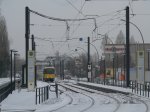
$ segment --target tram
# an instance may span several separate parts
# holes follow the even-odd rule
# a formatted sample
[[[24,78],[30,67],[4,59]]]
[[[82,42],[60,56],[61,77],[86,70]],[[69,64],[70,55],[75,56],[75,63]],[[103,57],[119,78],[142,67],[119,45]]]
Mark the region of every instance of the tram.
[[[49,81],[53,82],[56,76],[55,72],[55,68],[53,67],[45,67],[43,71],[43,80],[45,81]]]

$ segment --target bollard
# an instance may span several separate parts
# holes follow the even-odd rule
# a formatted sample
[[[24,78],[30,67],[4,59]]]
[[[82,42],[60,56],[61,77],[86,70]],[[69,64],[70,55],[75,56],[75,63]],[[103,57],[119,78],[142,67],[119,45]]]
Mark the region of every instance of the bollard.
[[[145,88],[143,83],[143,97],[144,95],[144,88]]]
[[[49,86],[47,86],[47,100],[49,97]]]
[[[148,96],[149,98],[150,86],[150,85],[148,85]]]
[[[148,95],[146,94],[147,92],[147,84],[145,84],[145,97]]]
[[[40,89],[42,90],[41,92],[42,104],[43,102],[43,87]]]
[[[55,89],[57,99],[58,97],[58,85],[59,84],[55,83],[56,88]]]
[[[138,82],[137,85],[137,95],[138,93],[138,89],[139,91],[138,86]]]
[[[136,92],[136,85],[137,87],[136,80],[134,84],[135,88],[134,86],[135,90],[135,94]]]
[[[133,81],[131,81],[132,89],[132,93],[133,91],[133,87],[134,89],[133,85]]]
[[[141,94],[141,83],[140,85],[140,96]]]
[[[38,88],[39,92],[39,105],[40,103],[40,88]]]
[[[37,87],[36,89],[36,106],[37,104]]]

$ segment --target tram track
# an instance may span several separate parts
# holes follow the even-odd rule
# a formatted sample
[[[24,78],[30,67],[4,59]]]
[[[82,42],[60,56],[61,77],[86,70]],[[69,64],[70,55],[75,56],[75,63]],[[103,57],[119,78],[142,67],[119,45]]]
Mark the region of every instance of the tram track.
[[[124,97],[136,100],[142,103],[145,107],[145,112],[149,112],[149,107],[147,103],[145,103],[147,102],[143,100],[142,101],[140,97],[132,94],[127,95],[119,94],[118,95],[124,96]],[[149,101],[150,103],[150,100]]]
[[[63,87],[63,88],[67,88],[66,89],[74,92],[77,93],[81,94],[89,98],[91,101],[90,105],[82,110],[79,111],[81,112],[85,112],[92,107],[95,103],[94,97],[93,99],[91,96],[90,96],[80,91],[76,90],[75,91],[72,87],[71,89],[68,85],[59,85]]]
[[[61,109],[65,107],[73,102],[73,99],[70,95],[66,94],[70,99],[70,103],[69,101],[67,104],[60,107],[56,109],[49,111],[50,112],[54,112]]]
[[[101,93],[94,91],[89,90],[91,89],[86,88],[82,88],[75,85],[65,84],[67,85],[81,90],[91,93],[95,93],[101,95],[102,95],[109,98],[114,100],[116,103],[117,104],[115,109],[110,112],[117,112],[119,110],[120,104],[119,100],[107,94]]]
[[[127,100],[125,101],[130,103],[130,101],[133,102],[133,100],[137,100],[135,101],[139,102],[145,106],[145,111],[143,112],[149,112],[149,107],[147,103],[145,102],[147,101],[141,100],[142,99],[138,96],[132,95],[131,97],[131,94],[126,95],[126,94],[117,93],[111,94],[113,93],[105,93],[100,91],[87,88],[75,85],[70,84],[66,84],[71,86],[77,88],[79,88],[92,93],[96,93],[102,95],[103,95],[110,98],[115,100],[117,102],[117,106],[116,107],[112,112],[118,112],[122,102],[120,102],[120,100],[119,100],[113,96],[116,95],[120,95],[122,98],[127,97],[123,100]],[[132,100],[129,100],[130,99]]]

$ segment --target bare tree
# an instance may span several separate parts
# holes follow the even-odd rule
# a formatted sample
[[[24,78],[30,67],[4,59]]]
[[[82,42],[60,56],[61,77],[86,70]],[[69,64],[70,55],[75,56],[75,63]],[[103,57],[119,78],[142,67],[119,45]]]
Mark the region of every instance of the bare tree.
[[[108,34],[105,34],[104,38],[102,40],[101,45],[101,49],[104,50],[106,44],[110,44],[111,42],[108,36]]]
[[[115,43],[118,44],[125,44],[125,37],[122,31],[120,31],[116,39]]]
[[[7,73],[9,69],[9,47],[8,34],[6,24],[5,18],[4,17],[0,15],[0,77],[6,77],[8,73]]]
[[[137,43],[136,42],[133,35],[132,35],[130,39],[130,43],[133,44]]]

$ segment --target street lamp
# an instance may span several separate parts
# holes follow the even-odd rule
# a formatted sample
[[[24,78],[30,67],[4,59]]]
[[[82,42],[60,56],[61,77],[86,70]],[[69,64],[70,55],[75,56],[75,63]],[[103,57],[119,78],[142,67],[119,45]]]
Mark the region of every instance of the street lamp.
[[[87,43],[88,43],[88,54],[87,52],[88,56],[88,69],[87,67],[88,73],[88,82],[89,82],[91,77],[92,77],[91,71],[91,67],[90,54],[90,45],[91,45],[95,48],[98,58],[98,63],[99,61],[99,54],[97,48],[95,47],[96,46],[91,43],[90,42],[90,38],[88,36],[88,42],[84,42]]]
[[[103,68],[104,80],[103,81],[105,86],[105,80],[106,76],[105,78],[106,74],[106,70],[105,59],[105,55],[102,55],[101,59],[103,60]]]
[[[145,50],[144,42],[144,38],[142,33],[140,29],[139,29],[137,25],[131,22],[128,23],[132,24],[135,28],[136,27],[140,34],[143,42],[143,49]],[[121,20],[121,21],[125,21],[126,23],[126,20],[122,19]]]
[[[115,66],[115,58],[116,48],[112,40],[108,37],[105,36],[107,35],[97,34],[99,35],[103,36],[101,37],[103,38],[95,39],[93,42],[97,40],[106,39],[106,42],[108,38],[112,44],[112,60],[113,74],[113,86],[115,81],[116,83],[115,79],[116,81],[116,77]],[[106,65],[104,68],[106,69]],[[110,59],[110,58],[109,57],[109,59]],[[105,62],[105,61],[104,60],[104,62]],[[117,62],[118,62],[118,61],[117,60]],[[104,63],[104,65],[105,65],[105,64]],[[106,70],[105,69],[105,71],[106,71]]]
[[[145,48],[144,39],[143,35],[141,31],[138,27],[138,26],[133,23],[129,21],[129,23],[133,25],[139,32],[141,36],[143,43],[143,49],[145,55]],[[144,85],[145,83],[145,56],[144,59],[144,64],[143,62],[144,70]],[[125,21],[126,23],[126,20],[121,19],[121,21]],[[126,55],[127,55],[127,54],[126,53]],[[126,61],[127,61],[127,60],[126,59]],[[140,63],[141,63],[141,62],[140,61]],[[128,73],[128,70],[127,71]]]
[[[13,49],[10,50],[11,54],[11,69],[10,67],[11,71],[10,69],[11,75],[11,95],[12,93],[12,53],[15,52],[13,53],[17,52],[19,52]]]

